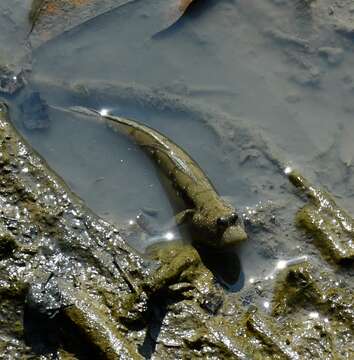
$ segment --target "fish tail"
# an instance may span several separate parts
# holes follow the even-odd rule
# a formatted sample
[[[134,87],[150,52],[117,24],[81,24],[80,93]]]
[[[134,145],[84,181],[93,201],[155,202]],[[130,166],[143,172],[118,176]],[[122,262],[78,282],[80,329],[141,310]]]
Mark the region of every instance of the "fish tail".
[[[90,116],[92,116],[97,117],[97,116],[101,117],[101,116],[100,112],[94,109],[81,106],[72,106],[68,108],[69,111],[74,112],[85,115]]]
[[[87,108],[82,106],[78,106],[64,107],[51,104],[49,104],[49,107],[56,110],[67,113],[74,114],[72,113],[82,115],[86,117],[94,118],[99,121],[103,118],[100,113],[96,110],[95,109]]]

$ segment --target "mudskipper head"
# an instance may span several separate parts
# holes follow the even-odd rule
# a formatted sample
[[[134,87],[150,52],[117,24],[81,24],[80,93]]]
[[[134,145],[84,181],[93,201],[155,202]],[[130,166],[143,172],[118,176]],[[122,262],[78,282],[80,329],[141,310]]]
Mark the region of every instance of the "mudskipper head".
[[[244,241],[247,240],[247,235],[244,229],[243,222],[239,215],[237,213],[235,209],[227,206],[227,207],[209,209],[209,212],[205,209],[200,212],[196,212],[193,218],[194,225],[197,225],[198,233],[197,235],[202,237],[201,241],[207,242],[212,247],[222,248],[235,246]]]
[[[221,246],[227,247],[236,245],[246,240],[247,239],[247,235],[244,229],[242,220],[236,212],[236,211],[231,212],[231,213],[221,216],[216,219],[216,223],[217,231],[219,239]]]

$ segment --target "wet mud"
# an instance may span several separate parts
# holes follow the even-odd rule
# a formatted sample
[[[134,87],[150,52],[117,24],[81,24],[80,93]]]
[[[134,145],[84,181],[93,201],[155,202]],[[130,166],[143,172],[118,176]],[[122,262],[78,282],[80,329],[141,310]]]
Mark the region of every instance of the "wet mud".
[[[0,93],[10,106],[1,105],[0,138],[0,205],[0,351],[4,359],[44,358],[161,359],[192,358],[215,359],[351,359],[353,355],[353,196],[354,192],[352,115],[353,15],[351,2],[288,0],[218,1],[196,1],[183,12],[172,11],[178,1],[68,1],[2,2],[1,11]],[[242,215],[249,240],[231,251],[219,252],[190,243],[187,229],[179,229],[171,219],[183,206],[175,192],[165,184],[158,168],[133,143],[107,129],[102,123],[76,117],[63,110],[71,106],[85,106],[135,119],[166,134],[196,160],[219,191]]]

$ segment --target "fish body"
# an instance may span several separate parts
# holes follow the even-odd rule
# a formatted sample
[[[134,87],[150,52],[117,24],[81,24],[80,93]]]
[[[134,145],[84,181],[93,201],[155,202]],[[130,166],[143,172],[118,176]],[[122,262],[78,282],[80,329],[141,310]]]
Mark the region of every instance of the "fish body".
[[[154,159],[161,170],[170,180],[179,193],[190,208],[181,213],[180,219],[184,220],[189,219],[199,242],[214,247],[221,248],[235,245],[247,239],[241,219],[236,212],[235,208],[222,199],[206,175],[196,162],[180,147],[167,137],[156,130],[132,120],[121,117],[108,115],[102,115],[98,112],[93,110],[95,114],[105,120],[108,126],[117,132],[122,133],[129,137],[149,154]],[[82,108],[75,110],[87,114],[92,110]]]

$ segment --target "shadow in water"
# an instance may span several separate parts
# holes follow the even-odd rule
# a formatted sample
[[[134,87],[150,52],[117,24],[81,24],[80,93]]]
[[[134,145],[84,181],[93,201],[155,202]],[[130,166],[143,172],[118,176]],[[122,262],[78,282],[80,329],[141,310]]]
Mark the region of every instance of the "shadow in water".
[[[54,319],[50,319],[46,316],[33,309],[26,305],[24,312],[24,334],[26,345],[30,346],[33,352],[38,355],[47,355],[56,353],[59,346],[59,335],[57,329],[54,325],[55,321]]]
[[[217,280],[227,291],[236,292],[240,290],[244,285],[244,274],[242,270],[240,261],[237,253],[237,249],[230,249],[219,251],[214,249],[198,248],[198,251],[204,264],[214,275]]]
[[[87,340],[83,334],[60,312],[52,318],[47,315],[41,313],[34,308],[26,305],[24,313],[24,335],[26,343],[36,355],[48,357],[52,359],[59,359],[58,352],[60,348],[74,355],[77,360],[86,360],[103,358],[103,354],[99,352],[97,348]]]
[[[151,359],[151,358],[155,351],[157,343],[157,339],[160,333],[164,317],[166,316],[167,310],[167,304],[163,297],[154,297],[149,300],[148,307],[148,324],[143,344],[139,348],[139,353],[146,359]]]

